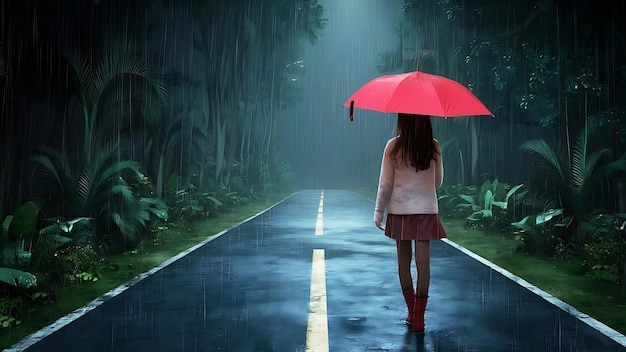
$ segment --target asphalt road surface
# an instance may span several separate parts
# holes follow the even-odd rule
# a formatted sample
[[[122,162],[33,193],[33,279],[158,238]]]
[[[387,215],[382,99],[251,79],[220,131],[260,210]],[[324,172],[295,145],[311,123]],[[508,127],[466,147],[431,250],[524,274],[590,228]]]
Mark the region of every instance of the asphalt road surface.
[[[10,351],[280,351],[601,351],[626,351],[625,337],[448,241],[434,241],[431,246],[431,282],[424,334],[414,333],[403,322],[406,312],[396,273],[395,243],[373,226],[373,203],[353,192],[339,190],[307,190],[297,192],[275,206],[165,263],[161,266],[98,299],[91,304],[14,345]]]

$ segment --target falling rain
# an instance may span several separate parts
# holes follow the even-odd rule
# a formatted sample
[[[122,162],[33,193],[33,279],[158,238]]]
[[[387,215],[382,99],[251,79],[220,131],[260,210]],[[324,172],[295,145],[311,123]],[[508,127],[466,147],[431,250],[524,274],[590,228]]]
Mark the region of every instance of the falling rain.
[[[114,0],[0,1],[0,219],[0,348],[16,351],[626,351],[626,1],[352,0]],[[447,239],[430,241],[428,275],[416,242],[410,276],[430,275],[424,331],[412,331],[413,299],[404,301],[395,242],[377,229],[374,220],[385,143],[397,136],[399,106],[379,97],[382,87],[363,93],[367,104],[350,98],[368,83],[403,74],[447,80],[447,94],[406,93],[401,100],[419,107],[410,113],[429,115],[443,165],[443,185],[436,190],[436,205]],[[424,104],[448,105],[454,113],[423,112]],[[466,93],[484,110],[467,110]]]

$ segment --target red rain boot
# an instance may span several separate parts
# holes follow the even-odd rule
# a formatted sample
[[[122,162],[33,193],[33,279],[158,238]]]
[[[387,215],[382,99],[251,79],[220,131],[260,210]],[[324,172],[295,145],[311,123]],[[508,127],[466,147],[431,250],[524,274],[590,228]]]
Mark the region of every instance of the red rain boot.
[[[415,295],[413,289],[411,288],[412,289],[403,290],[403,294],[408,310],[408,314],[404,322],[408,325],[412,325],[413,319],[413,315],[414,305]]]
[[[412,327],[412,331],[417,332],[424,332],[425,329],[424,316],[426,306],[428,297],[421,297],[415,296],[413,315]]]

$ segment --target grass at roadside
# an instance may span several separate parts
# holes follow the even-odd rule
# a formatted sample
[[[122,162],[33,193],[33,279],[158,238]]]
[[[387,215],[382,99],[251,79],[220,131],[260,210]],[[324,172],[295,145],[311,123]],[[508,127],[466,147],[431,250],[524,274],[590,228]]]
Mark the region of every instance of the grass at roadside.
[[[465,228],[463,219],[442,219],[450,240],[462,246],[520,277],[534,285],[616,330],[622,334],[626,334],[626,287],[607,282],[599,281],[580,275],[580,262],[574,259],[569,260],[554,258],[536,257],[514,251],[519,243],[512,235],[494,234],[487,234],[478,230],[469,229]]]
[[[165,231],[159,232],[157,238],[150,241],[145,241],[137,252],[106,257],[107,261],[116,265],[117,270],[104,272],[101,279],[95,282],[90,282],[68,285],[56,292],[56,301],[51,304],[38,306],[20,325],[0,330],[0,349],[5,349],[32,333],[50,324],[60,318],[87,304],[96,298],[160,264],[183,251],[197,244],[222,231],[229,228],[266,209],[287,196],[281,195],[262,201],[251,202],[229,213],[224,213],[203,222],[170,224]]]

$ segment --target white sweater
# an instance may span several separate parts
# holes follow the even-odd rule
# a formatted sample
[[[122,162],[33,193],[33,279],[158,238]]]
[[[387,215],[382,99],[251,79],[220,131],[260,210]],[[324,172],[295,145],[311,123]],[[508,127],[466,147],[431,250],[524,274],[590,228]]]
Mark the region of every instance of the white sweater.
[[[398,137],[389,140],[385,148],[382,161],[374,215],[374,221],[381,221],[385,210],[390,214],[402,215],[415,214],[438,214],[438,205],[436,191],[441,185],[443,180],[443,164],[438,140],[434,139],[437,152],[428,169],[416,172],[414,167],[408,166],[402,161],[401,155],[394,156],[390,154]]]

